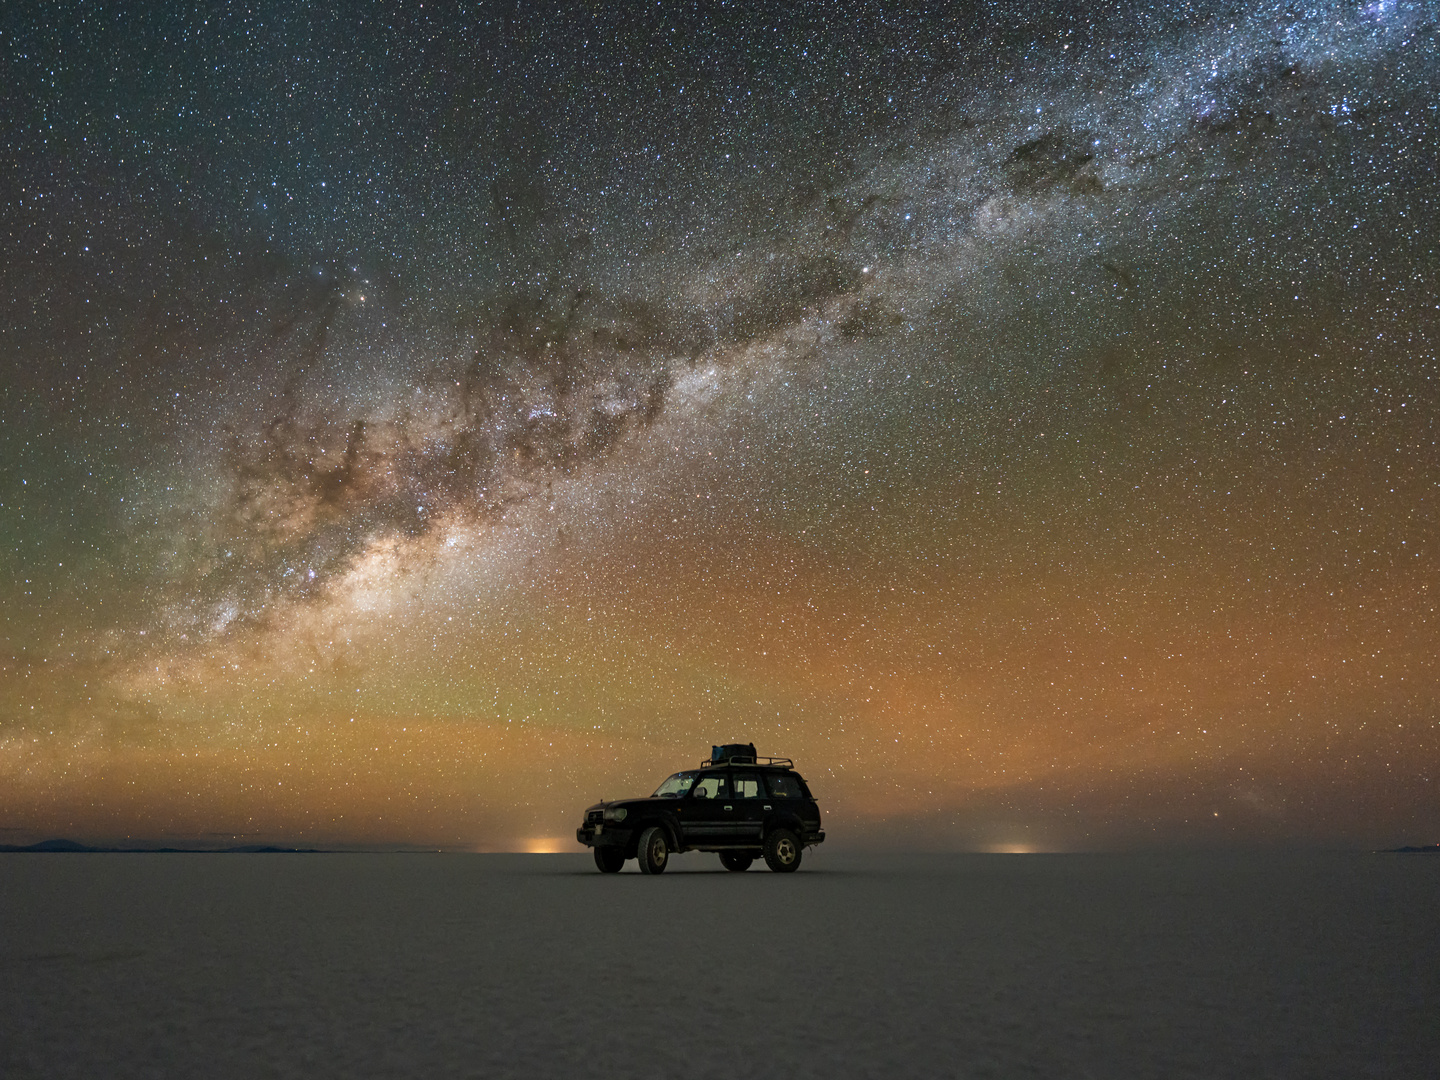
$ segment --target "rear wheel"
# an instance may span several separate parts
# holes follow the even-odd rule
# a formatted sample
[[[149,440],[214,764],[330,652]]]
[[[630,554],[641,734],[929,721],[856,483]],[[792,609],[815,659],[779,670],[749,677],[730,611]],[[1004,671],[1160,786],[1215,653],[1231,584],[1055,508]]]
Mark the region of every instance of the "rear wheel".
[[[800,866],[802,855],[802,848],[798,837],[789,829],[776,829],[765,838],[764,857],[767,864],[773,872],[782,873],[792,872]]]
[[[752,855],[746,852],[732,851],[720,852],[720,860],[725,869],[736,872],[743,872],[751,866],[754,860]]]
[[[595,847],[593,851],[595,864],[602,873],[615,873],[621,870],[625,861],[624,849],[613,847]]]
[[[669,852],[667,839],[664,830],[657,826],[651,826],[643,831],[639,841],[637,855],[640,869],[643,874],[654,875],[662,873],[667,865]]]

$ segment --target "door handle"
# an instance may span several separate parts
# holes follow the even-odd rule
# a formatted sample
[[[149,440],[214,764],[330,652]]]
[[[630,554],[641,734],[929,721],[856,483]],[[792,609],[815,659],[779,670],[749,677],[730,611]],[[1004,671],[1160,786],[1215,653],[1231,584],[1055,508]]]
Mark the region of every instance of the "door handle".
[[[765,805],[763,810],[769,811],[773,808],[769,805]]]
[[[728,812],[733,810],[733,806],[729,805],[724,806],[724,810]]]

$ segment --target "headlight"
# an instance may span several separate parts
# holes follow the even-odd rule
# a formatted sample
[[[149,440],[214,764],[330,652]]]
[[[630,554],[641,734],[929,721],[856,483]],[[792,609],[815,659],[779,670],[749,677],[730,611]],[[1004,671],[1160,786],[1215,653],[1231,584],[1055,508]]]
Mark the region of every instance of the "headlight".
[[[623,822],[627,815],[628,811],[624,808],[611,809],[607,808],[604,812],[605,819],[616,822]]]

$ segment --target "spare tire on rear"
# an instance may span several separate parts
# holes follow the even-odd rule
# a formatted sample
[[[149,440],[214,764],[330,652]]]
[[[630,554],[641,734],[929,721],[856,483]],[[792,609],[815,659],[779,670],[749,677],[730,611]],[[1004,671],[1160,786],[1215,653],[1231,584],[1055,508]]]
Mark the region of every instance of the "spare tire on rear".
[[[744,851],[725,851],[720,853],[720,860],[725,869],[736,872],[742,872],[748,869],[754,861],[751,853]]]

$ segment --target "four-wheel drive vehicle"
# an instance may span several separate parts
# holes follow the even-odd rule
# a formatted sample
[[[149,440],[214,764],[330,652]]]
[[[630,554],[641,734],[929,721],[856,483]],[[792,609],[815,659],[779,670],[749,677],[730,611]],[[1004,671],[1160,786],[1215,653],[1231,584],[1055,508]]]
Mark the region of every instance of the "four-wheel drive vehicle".
[[[825,840],[817,803],[790,758],[757,757],[753,744],[715,746],[710,757],[696,769],[679,772],[666,779],[650,797],[597,803],[586,810],[584,823],[577,831],[577,840],[593,849],[596,866],[604,873],[618,872],[627,859],[636,858],[643,874],[663,873],[670,854],[693,850],[717,852],[728,871],[744,871],[760,856],[774,872],[790,872],[799,867],[803,848]]]

